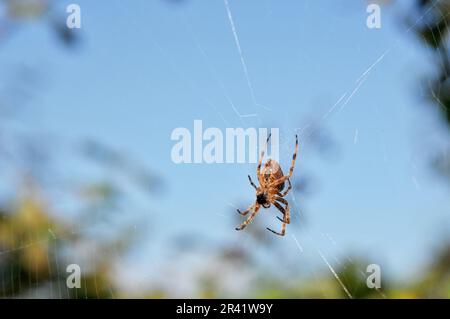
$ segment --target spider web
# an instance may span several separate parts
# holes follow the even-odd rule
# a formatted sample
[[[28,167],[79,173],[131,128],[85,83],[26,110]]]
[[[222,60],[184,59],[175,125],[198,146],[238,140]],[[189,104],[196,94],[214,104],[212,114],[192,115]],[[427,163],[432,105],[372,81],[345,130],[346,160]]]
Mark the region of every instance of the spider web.
[[[337,99],[336,102],[323,113],[316,122],[307,124],[294,130],[300,135],[300,141],[305,141],[331,117],[341,112],[351,103],[354,96],[357,95],[362,86],[369,80],[371,74],[389,55],[391,51],[395,51],[401,39],[397,39],[392,45],[383,50],[381,54],[364,70],[347,91],[343,92]],[[351,299],[353,298],[349,288],[344,283],[328,259],[321,250],[315,245],[317,234],[313,234],[307,229],[302,229],[300,234],[298,231],[292,230],[292,238],[301,255],[305,252],[305,248],[298,240],[296,233],[305,237],[308,242],[309,248],[315,251],[320,258],[318,259],[324,263],[341,287],[347,297]],[[224,0],[225,5],[229,22],[242,67],[253,103],[257,105],[254,86],[251,82],[250,77],[250,73],[242,47],[239,37],[238,32],[228,0]],[[408,27],[403,32],[402,36],[406,35],[416,28],[419,23],[420,25],[435,8],[439,1],[432,1],[427,10],[422,14]],[[301,208],[295,190],[290,195],[293,206],[293,220],[297,218],[301,221],[302,217]],[[282,154],[289,154],[289,148],[293,142],[284,137],[290,134],[282,134],[281,146]],[[338,247],[338,245],[329,233],[320,232],[320,235],[326,238],[332,246]],[[349,263],[359,267],[352,259],[340,250],[339,252]],[[360,279],[365,283],[367,276],[364,269],[358,269],[360,274]],[[438,101],[440,107],[446,108],[445,104],[440,102],[433,90],[431,90],[432,97]],[[420,186],[414,174],[411,179],[415,186],[420,190]],[[359,131],[356,128],[353,142],[355,145],[358,141]],[[377,289],[376,290],[380,297],[385,298],[387,296],[381,290]],[[442,56],[440,51],[442,63],[447,63],[447,57]],[[312,273],[313,277],[317,278],[317,273],[313,268]],[[447,28],[447,18],[441,14]],[[335,264],[341,265],[334,255]],[[386,161],[386,151],[384,145],[384,161]],[[300,145],[300,160],[301,162],[302,143]],[[322,289],[323,296],[326,297],[326,291]],[[448,76],[447,72],[449,68],[445,68],[446,76]],[[266,111],[272,111],[268,108],[265,108]],[[433,26],[427,26],[431,29]],[[235,208],[235,205],[230,205]]]
[[[45,254],[49,276],[57,279],[47,283],[36,270],[36,275],[27,278],[29,289],[24,293],[21,286],[23,274],[14,267],[1,274],[0,287],[5,291],[5,283],[12,283],[11,297],[38,297],[45,295],[51,298],[65,298],[69,297],[88,298],[119,297],[109,283],[106,292],[99,291],[99,282],[103,280],[96,268],[111,255],[120,258],[121,254],[119,245],[114,244],[106,249],[100,245],[87,249],[89,239],[80,242],[81,247],[77,257],[70,257],[72,252],[58,249],[59,244],[64,247],[64,242],[82,234],[91,234],[91,227],[76,226],[69,230],[56,230],[48,227],[46,234],[27,234],[10,248],[0,249],[0,264],[12,256],[19,256],[30,248],[43,245],[49,250]],[[180,61],[175,61],[168,50],[157,39],[150,29],[147,39],[153,42],[170,71],[186,84],[189,89],[196,94],[213,113],[217,115],[226,127],[240,126],[245,127],[251,126],[260,127],[277,117],[277,108],[267,106],[259,95],[258,86],[252,80],[251,56],[246,55],[246,43],[240,36],[239,21],[235,16],[235,1],[223,0],[224,21],[229,29],[231,37],[230,45],[236,48],[236,63],[240,64],[250,99],[254,107],[252,112],[242,111],[239,105],[243,104],[233,100],[228,89],[234,83],[224,83],[220,74],[215,67],[215,62],[201,44],[186,20],[186,25],[191,35],[192,44],[196,47],[214,81],[221,91],[229,109],[225,110],[216,105],[208,97],[182,70]],[[280,150],[282,167],[289,168],[294,145],[293,135],[299,134],[299,154],[294,174],[298,180],[302,178],[303,156],[307,144],[315,134],[319,133],[328,122],[348,108],[352,107],[352,101],[364,86],[370,86],[370,77],[396,49],[401,40],[397,39],[391,46],[380,50],[378,55],[360,74],[352,83],[348,83],[348,89],[335,97],[335,102],[328,107],[313,121],[308,122],[299,127],[280,127]],[[326,231],[311,230],[306,226],[288,227],[285,239],[290,240],[289,249],[297,254],[299,259],[307,258],[322,266],[309,268],[310,275],[318,281],[323,297],[328,297],[326,287],[322,287],[319,281],[320,274],[324,269],[332,276],[348,298],[353,298],[353,293],[335,269],[342,264],[343,258],[351,264],[358,266],[340,247],[333,235]],[[65,268],[72,259],[92,276],[93,288],[84,278],[81,289],[70,290],[65,283],[68,274]],[[310,213],[302,204],[304,196],[295,186],[293,191],[288,195],[293,222],[302,225]],[[414,23],[402,32],[407,35],[419,24],[424,22],[426,15],[436,8],[436,0],[423,15],[417,18]],[[246,247],[252,244],[252,238],[243,232],[244,239],[237,244]],[[223,206],[238,208],[241,204],[231,203],[234,199],[224,200]],[[355,129],[352,144],[358,144],[360,137],[359,130]],[[420,188],[419,178],[413,175],[410,180],[416,187]],[[365,282],[366,276],[365,269],[359,269],[361,281]],[[8,228],[11,233],[16,232],[16,227],[14,223]],[[431,83],[427,82],[423,91],[429,91]],[[230,217],[217,211],[218,218]],[[383,291],[378,291],[380,297],[386,297]],[[438,92],[431,91],[437,101]],[[441,107],[445,107],[444,103],[439,103]],[[16,289],[15,281],[19,283]]]

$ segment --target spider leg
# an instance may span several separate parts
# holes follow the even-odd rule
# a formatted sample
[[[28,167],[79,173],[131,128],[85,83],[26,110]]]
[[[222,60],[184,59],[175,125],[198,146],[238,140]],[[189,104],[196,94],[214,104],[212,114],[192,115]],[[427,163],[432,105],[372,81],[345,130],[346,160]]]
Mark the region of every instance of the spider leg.
[[[285,224],[290,224],[290,209],[288,201],[283,198],[279,197],[275,197],[275,200],[280,202],[284,204],[285,204],[285,213],[283,222],[287,223]],[[276,206],[276,202],[274,202],[275,207]]]
[[[282,228],[281,232],[277,232],[267,227],[267,231],[268,230],[275,234],[280,236],[284,236],[285,235],[286,223],[283,222],[282,224]]]
[[[288,183],[288,188],[282,193],[278,193],[277,195],[281,197],[285,197],[289,192],[292,188],[292,186],[289,178],[287,179]]]
[[[263,159],[265,154],[265,150],[266,149],[267,149],[268,145],[271,135],[270,133],[268,137],[267,136],[266,145],[265,147],[266,148],[262,150],[261,154],[257,168],[256,172],[257,176],[258,179],[261,185],[263,184],[262,181],[261,175],[260,173]]]
[[[296,142],[295,149],[292,160],[292,164],[290,168],[289,175],[290,178],[293,174],[293,172],[295,165],[295,163],[298,151],[298,137],[296,134]]]
[[[281,220],[279,221],[284,222],[285,216],[285,209],[277,202],[275,202],[273,203],[276,208],[283,214],[283,219],[282,219],[277,216],[276,216],[278,220]]]
[[[282,219],[277,216],[278,219],[282,222],[281,227],[281,231],[280,233],[273,230],[267,227],[267,231],[268,230],[277,235],[282,236],[286,233],[286,224],[289,224],[290,220],[289,213],[289,208],[290,207],[286,206],[287,210],[284,209],[281,205],[276,202],[274,202],[275,207],[278,208],[279,211],[283,213],[283,217],[285,217]]]
[[[286,205],[287,207],[288,205],[288,201],[285,199],[281,197],[275,197],[275,200],[280,202]]]
[[[248,180],[249,178],[250,183],[255,189],[256,191],[257,187],[252,180],[249,174],[248,176]]]
[[[250,223],[251,223],[254,218],[259,210],[260,206],[257,204],[251,206],[255,206],[254,207],[252,214],[247,218],[249,219],[246,220],[241,224],[235,229],[238,230],[238,231],[243,229]]]
[[[240,215],[245,216],[253,209],[255,205],[254,204],[252,205],[247,209],[243,212],[241,212],[238,208],[237,211]]]
[[[287,180],[291,177],[292,177],[295,165],[297,155],[298,151],[298,137],[296,134],[296,142],[295,149],[292,160],[292,164],[289,171],[289,174],[280,178],[279,179],[272,182],[269,186],[270,187],[275,187],[281,184]]]
[[[288,202],[284,199],[276,196],[275,200],[277,200],[281,202],[286,205],[286,208],[284,208],[277,202],[272,203],[283,213],[283,219],[280,219],[277,215],[277,217],[282,223],[282,229],[280,233],[268,228],[267,229],[273,233],[284,237],[286,229],[286,224],[290,224],[290,212]]]

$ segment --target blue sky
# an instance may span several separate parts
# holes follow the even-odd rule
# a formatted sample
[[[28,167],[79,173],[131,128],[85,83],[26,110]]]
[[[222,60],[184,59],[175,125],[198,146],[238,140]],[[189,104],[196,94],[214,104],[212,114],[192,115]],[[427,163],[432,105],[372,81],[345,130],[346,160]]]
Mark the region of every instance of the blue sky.
[[[368,256],[372,262],[386,265],[389,271],[400,277],[418,270],[450,224],[448,189],[431,175],[427,154],[433,150],[434,135],[446,137],[437,120],[420,99],[420,80],[431,71],[431,56],[406,29],[401,16],[405,1],[382,9],[382,29],[372,31],[366,27],[367,13],[363,4],[349,4],[345,1],[229,1],[256,101],[270,108],[270,111],[254,105],[223,1],[187,1],[178,5],[161,1],[78,1],[82,11],[81,46],[73,52],[59,47],[47,25],[29,23],[3,46],[0,52],[1,68],[23,63],[37,65],[45,75],[44,86],[35,99],[32,114],[25,118],[25,126],[34,130],[51,133],[63,140],[73,141],[82,138],[94,138],[130,154],[162,176],[169,187],[166,193],[141,210],[156,220],[157,226],[150,245],[143,240],[130,265],[139,273],[150,273],[149,260],[160,258],[159,251],[173,234],[196,232],[219,242],[231,241],[246,235],[235,231],[228,215],[233,214],[230,204],[244,206],[254,201],[254,192],[248,183],[246,174],[254,176],[255,164],[175,165],[170,158],[172,130],[178,127],[192,128],[194,119],[202,119],[204,127],[279,127],[281,134],[281,162],[285,168],[289,165],[296,132],[300,134],[300,154],[295,173],[297,178],[312,175],[317,182],[317,191],[310,195],[296,194],[290,201],[301,202],[308,223],[302,228],[288,227],[287,237],[280,239],[288,249],[298,251],[291,235],[295,234],[305,251],[299,258],[325,267],[316,252],[317,248],[338,259],[353,252]],[[337,152],[318,155],[302,128],[319,120],[319,130],[328,133],[336,145]],[[345,94],[352,96],[340,112],[339,107],[324,120],[319,119]],[[230,98],[241,114],[258,113],[258,118],[239,118],[226,98]],[[270,214],[261,214],[263,223],[273,224]],[[369,69],[370,73],[359,88],[357,80]],[[57,4],[63,14],[66,0]],[[82,166],[73,169],[84,172]],[[303,218],[294,212],[294,218]]]

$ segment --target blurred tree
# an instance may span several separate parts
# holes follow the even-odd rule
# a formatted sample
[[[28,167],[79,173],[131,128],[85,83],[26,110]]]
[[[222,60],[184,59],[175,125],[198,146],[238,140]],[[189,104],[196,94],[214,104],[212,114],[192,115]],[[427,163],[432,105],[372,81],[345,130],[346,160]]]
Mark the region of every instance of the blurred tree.
[[[96,141],[81,142],[82,147],[71,154],[71,158],[94,163],[94,167],[107,172],[107,178],[78,181],[75,176],[59,176],[53,158],[60,153],[53,143],[42,143],[42,136],[36,132],[23,130],[18,134],[7,124],[20,115],[17,111],[32,99],[32,87],[41,81],[33,66],[19,66],[13,77],[6,76],[5,80],[10,86],[0,92],[0,101],[2,112],[0,116],[0,176],[4,186],[0,191],[0,297],[89,298],[107,298],[121,296],[114,275],[114,267],[118,259],[127,252],[137,232],[129,226],[130,219],[114,223],[114,212],[120,211],[120,204],[129,187],[133,186],[145,194],[153,194],[161,190],[161,179],[141,165],[134,164],[124,155]],[[57,1],[41,0],[1,0],[0,5],[0,43],[14,34],[15,30],[23,26],[25,21],[45,21],[57,33],[59,42],[71,49],[76,39],[73,34],[65,25],[65,21],[51,10]],[[68,288],[66,284],[67,275],[66,267],[73,262],[81,267],[81,288]],[[52,209],[54,202],[70,204],[70,219],[64,205],[58,205],[59,209]],[[108,222],[107,234],[97,232],[98,226]],[[70,164],[64,164],[64,171],[71,171]],[[133,206],[127,206],[127,212],[133,211]],[[108,178],[120,174],[118,178]]]
[[[450,243],[446,243],[441,249],[437,251],[435,256],[427,270],[423,272],[424,276],[414,285],[416,286],[412,288],[417,291],[417,297],[422,298],[450,298]]]
[[[66,27],[65,22],[65,17],[60,14],[56,14],[52,9],[57,5],[57,1],[51,0],[0,0],[0,42],[13,34],[26,21],[45,21],[57,36],[61,43],[69,47],[71,47],[78,42],[74,31]]]
[[[411,16],[414,22],[410,22],[417,35],[427,47],[431,49],[434,54],[434,62],[437,72],[429,81],[428,99],[432,102],[432,105],[436,108],[449,129],[450,129],[450,53],[448,44],[449,40],[450,4],[450,0],[415,0],[417,13]],[[440,151],[433,160],[433,164],[440,176],[445,177],[450,183],[450,146],[445,149]]]
[[[68,275],[65,268],[71,263],[80,259],[72,253],[68,255],[69,247],[75,246],[85,239],[79,233],[71,231],[75,225],[68,226],[61,220],[51,216],[49,209],[42,196],[35,191],[26,191],[13,203],[2,210],[0,216],[0,297],[22,297],[26,296],[39,297],[54,297],[61,298],[74,297],[91,298],[111,297],[115,288],[107,264],[113,260],[105,258],[102,263],[96,263],[92,269],[82,268],[82,289],[68,289],[66,285],[66,279]]]

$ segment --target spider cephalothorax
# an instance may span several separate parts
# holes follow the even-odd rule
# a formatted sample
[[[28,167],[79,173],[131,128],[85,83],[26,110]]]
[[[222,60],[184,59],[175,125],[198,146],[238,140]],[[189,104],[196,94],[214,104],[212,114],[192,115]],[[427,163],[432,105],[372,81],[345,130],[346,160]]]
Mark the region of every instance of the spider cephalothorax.
[[[283,223],[281,233],[273,231],[272,229],[268,228],[267,229],[276,234],[284,236],[286,225],[290,223],[290,217],[289,204],[284,198],[292,188],[290,178],[293,174],[298,148],[298,138],[296,135],[296,144],[291,166],[288,175],[284,175],[278,162],[271,159],[267,160],[261,173],[262,161],[264,157],[264,149],[262,152],[257,168],[257,178],[260,185],[258,188],[254,183],[249,175],[248,177],[250,182],[256,191],[256,200],[254,204],[249,207],[246,211],[242,212],[238,209],[237,212],[244,216],[251,212],[252,212],[249,218],[242,223],[236,230],[243,230],[254,218],[262,205],[263,208],[268,208],[273,204],[283,215],[283,219],[277,218]],[[288,189],[282,193],[286,180],[288,183]],[[267,145],[271,136],[270,135],[267,139]]]
[[[266,208],[270,207],[270,203],[268,201],[268,195],[266,193],[262,192],[261,192],[256,196],[257,200],[256,198],[257,203],[261,205]]]

